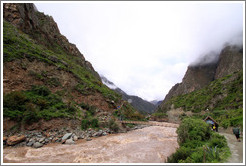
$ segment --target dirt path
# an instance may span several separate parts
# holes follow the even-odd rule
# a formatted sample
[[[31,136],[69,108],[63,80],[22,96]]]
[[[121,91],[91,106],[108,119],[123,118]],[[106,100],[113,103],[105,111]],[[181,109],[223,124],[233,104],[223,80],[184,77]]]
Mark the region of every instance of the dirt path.
[[[231,151],[231,156],[228,160],[227,162],[230,163],[243,163],[243,140],[241,137],[241,142],[238,142],[236,139],[235,135],[223,132],[220,133],[220,134],[225,136],[226,140],[227,138],[228,145]]]

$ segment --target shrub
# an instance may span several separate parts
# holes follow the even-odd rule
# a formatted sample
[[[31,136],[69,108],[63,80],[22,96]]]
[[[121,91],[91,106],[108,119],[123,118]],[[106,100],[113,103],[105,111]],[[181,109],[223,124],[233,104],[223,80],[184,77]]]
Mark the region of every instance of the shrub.
[[[23,115],[23,119],[25,123],[30,124],[39,120],[39,118],[37,112],[37,111],[34,104],[30,103],[27,103],[26,106],[26,110]]]
[[[109,129],[115,131],[113,132],[118,132],[119,128],[118,124],[112,119],[108,122]]]
[[[32,85],[32,90],[30,90],[34,92],[38,95],[43,96],[47,96],[51,93],[49,89],[45,86],[40,86],[34,85],[33,87]]]
[[[177,131],[178,135],[178,139],[180,144],[184,143],[188,141],[194,140],[199,141],[203,141],[209,138],[211,133],[211,131],[208,124],[206,123],[202,120],[190,118],[185,118],[180,125]]]
[[[227,144],[225,137],[220,135],[217,133],[215,133],[213,132],[209,141],[209,147],[216,147],[217,146],[219,148],[225,147]]]
[[[225,137],[220,135],[217,133],[211,131],[208,124],[206,124],[203,120],[191,118],[185,118],[181,123],[178,129],[177,130],[180,148],[173,154],[168,158],[168,162],[191,163],[200,163],[204,162],[204,158],[206,163],[215,162],[219,162],[226,161],[224,160],[229,157],[230,151],[227,145],[227,143]]]
[[[91,120],[91,124],[90,124],[92,128],[98,128],[99,126],[98,119],[95,118]]]
[[[168,162],[171,163],[175,163],[182,162],[182,160],[184,160],[190,155],[191,151],[191,149],[186,147],[180,147],[174,154],[169,157],[168,158]]]
[[[98,119],[94,118],[92,119],[83,119],[81,122],[81,129],[84,130],[88,129],[89,127],[92,128],[98,128],[99,126]]]
[[[90,123],[88,119],[83,119],[81,122],[81,128],[82,130],[86,130],[89,126]]]

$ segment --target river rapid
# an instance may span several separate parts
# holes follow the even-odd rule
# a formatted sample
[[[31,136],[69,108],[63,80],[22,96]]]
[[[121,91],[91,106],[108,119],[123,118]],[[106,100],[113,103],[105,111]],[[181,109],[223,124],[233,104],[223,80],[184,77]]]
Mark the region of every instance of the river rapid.
[[[41,148],[37,149],[29,147],[7,147],[3,149],[3,162],[6,163],[161,163],[166,162],[168,156],[175,152],[178,147],[177,139],[176,128],[156,126],[151,126],[140,129],[131,131],[126,133],[112,134],[105,136],[94,138],[90,141],[83,140],[79,140],[73,145],[69,145],[58,143],[54,143],[46,145]]]

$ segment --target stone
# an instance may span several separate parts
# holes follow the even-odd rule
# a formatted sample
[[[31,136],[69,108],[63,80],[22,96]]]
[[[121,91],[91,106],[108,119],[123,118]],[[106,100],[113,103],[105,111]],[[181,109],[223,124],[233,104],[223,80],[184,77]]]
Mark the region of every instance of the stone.
[[[74,142],[75,141],[79,140],[78,139],[78,138],[75,134],[73,137]]]
[[[39,139],[40,144],[41,143],[44,142],[45,138],[46,137],[43,137]]]
[[[86,137],[86,141],[91,141],[92,139],[88,137],[87,139]]]
[[[33,145],[34,148],[39,148],[43,146],[43,144],[39,142],[35,142]]]
[[[45,143],[49,143],[50,139],[46,138],[45,141]]]
[[[62,141],[65,140],[69,139],[72,135],[72,133],[67,133],[62,137]]]
[[[72,138],[68,139],[67,139],[65,143],[66,144],[75,144],[75,143]]]
[[[24,140],[27,138],[23,135],[19,136],[12,136],[7,139],[7,145],[11,145],[9,146],[15,145],[19,143],[24,141]]]
[[[34,141],[30,141],[25,145],[28,146],[32,146],[34,143]]]

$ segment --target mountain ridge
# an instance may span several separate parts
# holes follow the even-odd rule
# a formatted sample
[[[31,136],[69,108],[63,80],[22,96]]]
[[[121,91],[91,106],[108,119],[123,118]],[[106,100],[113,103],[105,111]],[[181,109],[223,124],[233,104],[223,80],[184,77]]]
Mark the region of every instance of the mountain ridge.
[[[123,96],[122,97],[124,100],[129,102],[130,100],[130,104],[136,109],[143,113],[153,113],[156,108],[157,108],[156,105],[143,99],[140,97],[132,95],[129,95],[118,87],[112,82],[108,80],[105,76],[101,75],[102,82],[110,88],[112,89],[119,94]]]

